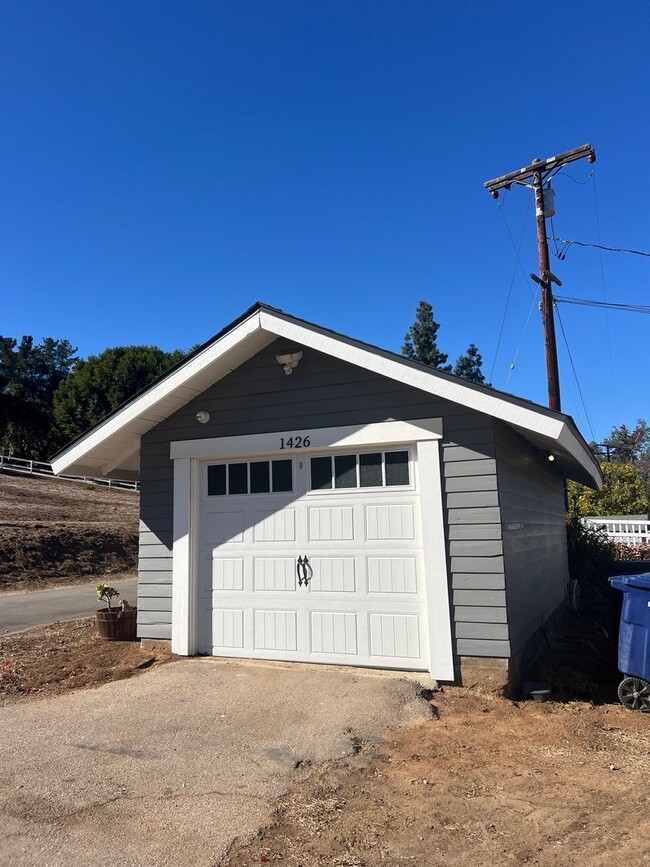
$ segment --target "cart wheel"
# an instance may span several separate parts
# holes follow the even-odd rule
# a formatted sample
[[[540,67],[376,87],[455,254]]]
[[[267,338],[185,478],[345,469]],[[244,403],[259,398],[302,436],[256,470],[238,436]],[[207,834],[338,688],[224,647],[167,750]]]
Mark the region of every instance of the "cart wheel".
[[[625,678],[620,684],[618,688],[618,696],[620,701],[623,706],[631,710],[639,710],[642,712],[650,713],[650,683],[639,677],[630,676]]]

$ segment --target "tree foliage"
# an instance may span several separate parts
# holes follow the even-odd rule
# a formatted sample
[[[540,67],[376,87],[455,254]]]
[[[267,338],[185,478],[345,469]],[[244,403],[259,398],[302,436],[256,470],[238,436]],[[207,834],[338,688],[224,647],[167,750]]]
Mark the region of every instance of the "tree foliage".
[[[485,383],[485,377],[482,372],[482,358],[475,344],[471,343],[464,355],[459,356],[453,368],[453,373],[458,376],[467,380],[479,383]]]
[[[76,438],[147,386],[186,354],[180,350],[166,352],[154,346],[126,346],[107,349],[99,355],[93,355],[77,364],[73,372],[59,386],[54,395],[54,415],[58,436],[65,442]]]
[[[440,325],[434,319],[432,305],[425,301],[420,301],[416,310],[416,319],[405,336],[402,353],[405,357],[415,360],[434,368],[457,375],[468,380],[484,384],[485,380],[482,371],[482,358],[475,344],[470,344],[465,354],[458,357],[454,366],[447,364],[448,355],[442,352],[437,343],[437,338]]]
[[[420,301],[416,310],[416,319],[405,336],[401,354],[411,359],[435,368],[451,372],[451,366],[447,365],[448,355],[441,352],[437,344],[437,336],[440,325],[433,319],[433,307],[427,301]]]
[[[35,459],[44,458],[54,442],[53,428],[53,395],[60,384],[70,373],[77,361],[76,350],[67,340],[58,340],[48,337],[36,345],[31,335],[24,335],[20,342],[10,337],[0,337],[0,449],[3,453],[14,454]]]
[[[648,506],[647,493],[643,477],[639,469],[629,464],[615,463],[605,463],[600,466],[605,480],[602,491],[596,491],[574,482],[568,482],[569,505],[572,512],[582,516],[628,515],[646,513]]]

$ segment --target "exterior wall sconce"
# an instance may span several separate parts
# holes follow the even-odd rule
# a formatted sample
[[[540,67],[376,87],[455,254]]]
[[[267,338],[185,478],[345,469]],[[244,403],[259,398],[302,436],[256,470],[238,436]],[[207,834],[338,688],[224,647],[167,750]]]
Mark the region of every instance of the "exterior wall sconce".
[[[207,423],[210,419],[210,413],[206,411],[200,411],[196,413],[196,419],[199,423],[203,424]]]
[[[291,375],[293,371],[297,366],[303,355],[303,351],[296,351],[298,352],[280,355],[276,355],[276,360],[282,367],[286,376]]]

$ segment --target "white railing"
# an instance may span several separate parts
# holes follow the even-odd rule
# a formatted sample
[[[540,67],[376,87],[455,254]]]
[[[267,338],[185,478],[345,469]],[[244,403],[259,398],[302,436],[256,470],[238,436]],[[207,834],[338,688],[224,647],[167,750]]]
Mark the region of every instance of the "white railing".
[[[631,516],[624,516],[620,517],[583,517],[584,522],[598,528],[602,528],[607,534],[608,538],[614,541],[632,544],[646,543],[650,542],[650,520]]]
[[[13,473],[20,473],[37,476],[46,476],[55,477],[63,480],[80,481],[101,486],[139,491],[139,482],[113,479],[81,476],[65,475],[55,476],[51,464],[34,460],[20,458],[13,456],[0,455],[0,472],[5,471]]]

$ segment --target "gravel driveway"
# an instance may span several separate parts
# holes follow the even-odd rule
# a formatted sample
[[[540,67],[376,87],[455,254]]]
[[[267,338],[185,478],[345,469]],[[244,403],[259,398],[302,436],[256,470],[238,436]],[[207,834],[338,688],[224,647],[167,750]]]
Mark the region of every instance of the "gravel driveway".
[[[234,836],[255,831],[270,813],[273,799],[286,790],[299,771],[298,763],[345,756],[353,750],[354,738],[376,740],[388,728],[427,717],[431,708],[417,696],[415,682],[393,675],[314,666],[224,662],[194,658],[167,665],[136,678],[51,699],[17,704],[0,711],[0,864],[78,867],[98,864],[145,867],[216,865]]]

